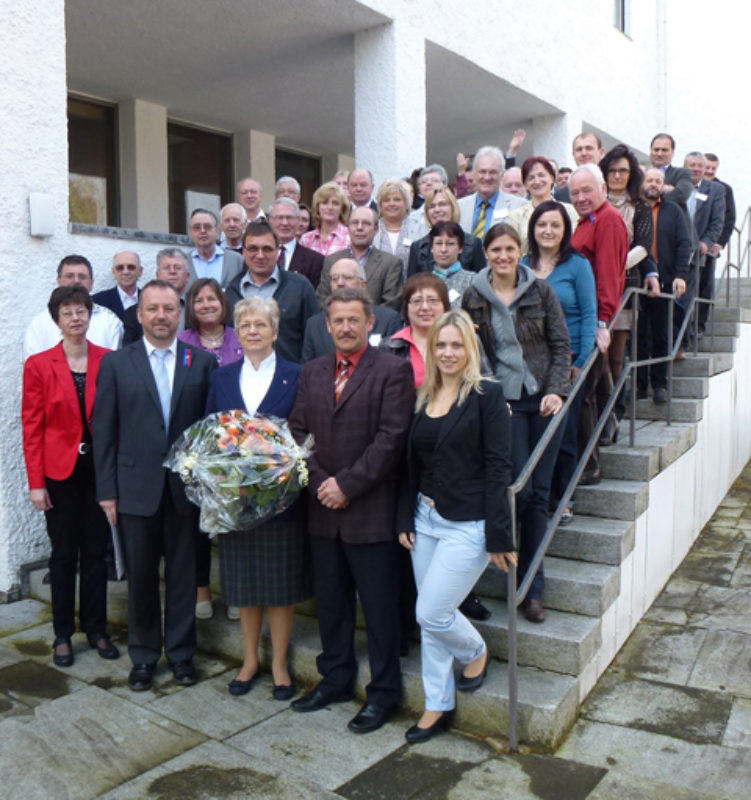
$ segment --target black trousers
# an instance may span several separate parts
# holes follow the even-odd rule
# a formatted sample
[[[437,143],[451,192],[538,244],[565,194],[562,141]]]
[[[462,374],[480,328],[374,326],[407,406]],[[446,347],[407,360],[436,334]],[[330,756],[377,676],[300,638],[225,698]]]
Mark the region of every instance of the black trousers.
[[[56,637],[70,637],[75,631],[75,605],[76,571],[80,561],[79,614],[81,631],[91,634],[105,633],[107,620],[107,568],[104,558],[110,534],[110,529],[103,511],[96,501],[93,456],[89,453],[78,457],[73,473],[65,480],[46,479],[46,487],[53,507],[45,513],[51,548],[49,566],[52,601],[53,625]]]
[[[607,357],[607,352],[604,354],[600,352],[586,377],[579,419],[579,434],[578,439],[580,456],[592,435],[599,419],[598,406],[598,385],[602,382],[610,379]],[[586,465],[586,471],[599,471],[600,466],[599,451],[599,446],[595,445]]]
[[[155,515],[148,517],[120,513],[120,522],[125,550],[129,588],[128,604],[129,614],[128,644],[130,658],[134,664],[156,664],[160,657],[162,648],[162,612],[159,585],[159,567],[162,556],[165,562],[164,648],[168,662],[173,663],[192,659],[196,648],[195,608],[196,586],[196,549],[197,511],[188,515],[179,514],[174,505],[168,481],[166,481],[161,503]]]
[[[383,707],[392,707],[400,701],[402,692],[399,656],[399,622],[398,607],[399,579],[398,544],[396,540],[367,544],[348,544],[339,539],[328,539],[312,536],[312,556],[320,633],[323,651],[317,658],[318,670],[322,677],[320,688],[325,694],[337,694],[351,690],[355,684],[357,669],[354,647],[356,616],[356,592],[360,599],[366,622],[371,679],[366,689],[368,702]]]
[[[652,298],[641,296],[641,308],[638,333],[637,350],[639,360],[667,355],[668,349],[668,328],[669,306],[672,301],[665,298]],[[650,381],[653,388],[665,388],[667,384],[667,363],[663,362],[646,367],[639,367],[637,371],[637,384],[639,392],[646,392]]]
[[[706,255],[704,263],[700,270],[699,285],[699,297],[707,299],[713,299],[714,295],[715,275],[715,270],[716,258]],[[709,304],[702,303],[698,305],[699,329],[703,331],[705,328],[710,308]]]

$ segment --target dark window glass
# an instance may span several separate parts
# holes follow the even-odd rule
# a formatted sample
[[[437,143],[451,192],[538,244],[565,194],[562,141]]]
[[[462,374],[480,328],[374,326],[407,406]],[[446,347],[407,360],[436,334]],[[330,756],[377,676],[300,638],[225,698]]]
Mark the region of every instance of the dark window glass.
[[[168,167],[170,231],[176,233],[186,233],[188,216],[195,207],[202,207],[214,211],[218,214],[221,206],[231,201],[231,137],[187,126],[169,122],[167,127],[168,133]]]
[[[115,226],[119,224],[116,123],[117,119],[115,107],[69,97],[68,102],[69,188],[69,216],[71,222]]]
[[[314,191],[321,185],[321,167],[320,158],[305,155],[294,152],[277,149],[275,159],[275,173],[277,179],[287,175],[295,178],[301,184],[301,201],[309,205],[311,204]]]

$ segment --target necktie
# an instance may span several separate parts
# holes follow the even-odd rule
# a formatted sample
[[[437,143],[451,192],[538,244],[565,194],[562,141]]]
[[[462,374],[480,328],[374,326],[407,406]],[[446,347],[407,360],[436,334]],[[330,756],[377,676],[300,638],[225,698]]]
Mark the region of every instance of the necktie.
[[[164,420],[165,424],[165,428],[169,428],[169,423],[171,400],[171,388],[169,376],[166,366],[165,359],[167,355],[170,351],[155,349],[152,354],[155,359],[154,366],[154,374]]]
[[[481,239],[483,239],[485,235],[485,231],[487,215],[487,208],[490,206],[489,201],[483,200],[481,203],[480,212],[472,234]]]
[[[284,245],[280,246],[279,254],[277,262],[277,266],[282,270],[285,269],[286,249]]]
[[[334,386],[334,391],[335,403],[338,403],[350,374],[350,370],[351,362],[346,359],[341,359],[337,365],[338,368]]]

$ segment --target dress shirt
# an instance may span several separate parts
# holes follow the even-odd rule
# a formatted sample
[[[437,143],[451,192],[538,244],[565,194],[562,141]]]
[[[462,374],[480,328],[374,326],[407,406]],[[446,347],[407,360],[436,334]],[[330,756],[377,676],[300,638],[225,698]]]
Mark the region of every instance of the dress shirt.
[[[62,340],[62,332],[50,315],[49,311],[45,308],[34,316],[25,333],[23,345],[23,357],[25,361],[29,356],[52,348]],[[117,316],[111,310],[95,303],[92,310],[89,326],[86,336],[88,340],[97,345],[112,350],[118,349],[121,345],[123,334],[123,324]]]
[[[278,287],[280,280],[280,271],[278,266],[275,266],[274,270],[268,280],[262,284],[258,284],[253,278],[249,270],[246,270],[240,282],[240,290],[244,298],[255,296],[265,298],[272,298]]]
[[[127,309],[132,306],[137,305],[138,301],[138,291],[137,287],[132,295],[128,294],[122,290],[119,286],[116,286],[118,294],[120,298],[124,310],[128,310]]]
[[[213,278],[221,285],[224,251],[221,246],[216,245],[211,259],[205,260],[195,248],[191,251],[191,258],[197,278]]]
[[[252,415],[256,413],[258,407],[268,391],[274,376],[276,365],[276,356],[273,350],[271,354],[259,364],[257,370],[248,358],[244,357],[240,373],[240,389],[247,412]]]
[[[167,355],[165,356],[164,363],[168,375],[171,391],[174,384],[174,378],[176,361],[177,339],[175,338],[167,349]],[[157,363],[157,356],[154,356],[154,351],[158,349],[166,349],[164,348],[157,348],[153,345],[143,336],[143,340],[149,362],[151,368],[158,386],[158,382],[155,370]]]
[[[297,240],[294,238],[285,244],[280,244],[280,249],[284,256],[283,269],[288,270],[296,248]]]
[[[499,196],[499,190],[495,194],[486,200],[478,193],[476,197],[475,206],[472,223],[472,233],[475,230],[481,211],[483,204],[487,201],[485,231],[479,238],[483,238],[491,226],[494,212]]]
[[[350,245],[349,232],[347,227],[339,222],[325,241],[322,238],[320,228],[316,228],[303,234],[300,238],[300,244],[322,254],[324,256],[347,249]]]

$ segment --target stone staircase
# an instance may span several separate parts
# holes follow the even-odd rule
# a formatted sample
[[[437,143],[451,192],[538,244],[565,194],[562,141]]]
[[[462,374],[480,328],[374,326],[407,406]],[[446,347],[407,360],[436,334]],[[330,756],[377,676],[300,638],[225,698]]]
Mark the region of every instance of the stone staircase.
[[[650,399],[638,401],[634,448],[628,447],[628,424],[622,422],[618,444],[601,450],[603,479],[599,485],[577,489],[574,523],[557,531],[545,562],[546,586],[543,600],[549,616],[543,625],[535,625],[518,616],[519,709],[518,734],[521,742],[546,750],[560,743],[576,719],[579,706],[647,609],[625,614],[636,588],[631,574],[638,528],[650,504],[650,487],[693,446],[712,377],[732,368],[735,343],[742,322],[751,322],[749,309],[716,309],[714,350],[708,352],[709,336],[700,341],[700,353],[674,365],[673,425],[665,425],[665,406],[655,406]],[[493,613],[489,621],[477,624],[489,646],[492,658],[487,680],[478,692],[458,697],[456,727],[501,739],[508,733],[507,607],[505,602],[506,576],[491,566],[480,579],[477,590]],[[299,687],[314,684],[319,678],[314,661],[320,649],[313,600],[298,607],[292,641],[291,665]],[[199,648],[241,661],[243,652],[239,623],[226,620],[223,606],[217,600],[214,620],[199,623]],[[419,647],[416,642],[402,662],[405,688],[404,707],[416,715],[423,709]],[[124,584],[110,584],[110,620],[125,625],[127,618]],[[360,672],[356,689],[361,695],[369,677],[363,624],[356,633]],[[31,574],[31,595],[48,601],[49,589],[41,583],[42,570]],[[213,564],[215,594],[219,597],[217,557]],[[271,662],[268,638],[263,639],[264,661]],[[659,586],[663,585],[672,570],[668,568]]]

